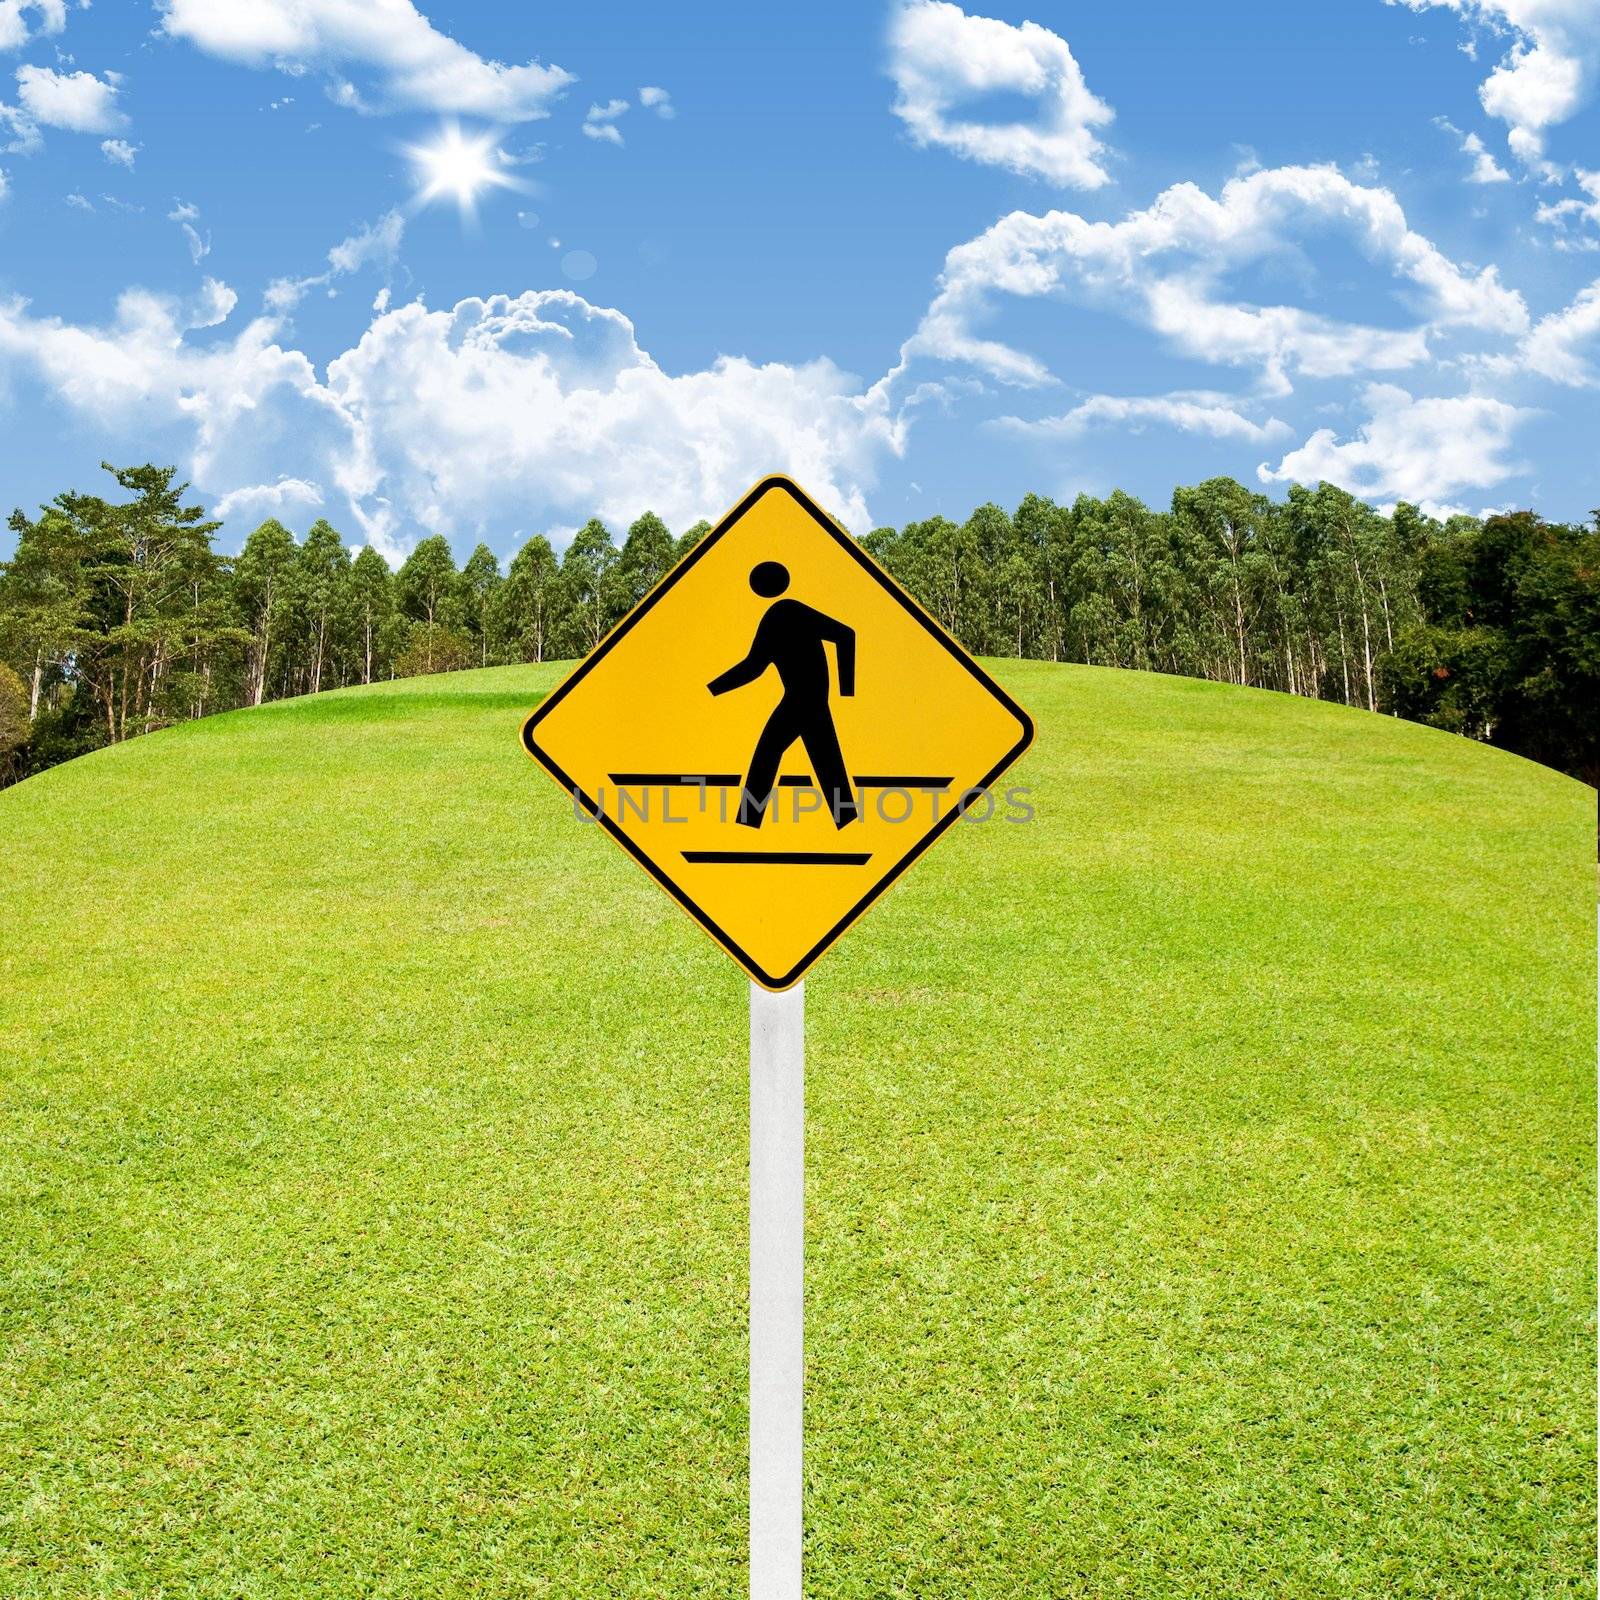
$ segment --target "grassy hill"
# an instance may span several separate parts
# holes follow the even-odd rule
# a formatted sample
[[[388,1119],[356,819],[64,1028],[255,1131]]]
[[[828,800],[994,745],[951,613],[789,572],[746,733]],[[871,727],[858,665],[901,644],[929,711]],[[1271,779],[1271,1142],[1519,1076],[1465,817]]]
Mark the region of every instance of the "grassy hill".
[[[1536,1596],[1593,1594],[1593,792],[1544,769],[1430,730],[1318,703],[1157,676],[1007,662],[995,669],[1041,723],[1018,780],[1035,786],[1037,825],[959,826],[818,968],[809,986],[808,1563],[816,1596]],[[745,979],[614,846],[584,827],[517,747],[519,718],[557,671],[522,667],[382,685],[208,719],[66,765],[0,795],[0,1594],[7,1596],[732,1596],[744,1585]]]

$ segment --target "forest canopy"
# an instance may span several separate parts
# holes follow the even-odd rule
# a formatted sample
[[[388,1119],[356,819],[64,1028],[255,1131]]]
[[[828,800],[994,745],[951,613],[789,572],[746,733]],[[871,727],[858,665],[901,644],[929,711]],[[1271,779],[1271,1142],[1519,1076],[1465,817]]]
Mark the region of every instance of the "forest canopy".
[[[1600,778],[1600,527],[1547,522],[1530,510],[1441,522],[1402,502],[1387,516],[1332,485],[1292,487],[1280,502],[1222,477],[1175,490],[1165,511],[1120,491],[1063,505],[1030,493],[1013,512],[985,503],[959,522],[941,516],[865,533],[861,543],[958,639],[977,654],[1031,657],[1205,677],[1393,713],[1510,749],[1594,783]],[[422,538],[398,569],[319,519],[300,536],[269,518],[229,557],[213,548],[221,524],[192,502],[172,467],[106,468],[116,489],[106,496],[64,491],[34,517],[14,512],[15,554],[0,567],[0,782],[13,781],[82,752],[209,713],[349,684],[477,666],[585,655],[711,527],[704,520],[676,535],[647,510],[617,539],[600,519],[588,520],[559,555],[545,536],[532,536],[505,565],[481,542],[460,566],[442,534]]]

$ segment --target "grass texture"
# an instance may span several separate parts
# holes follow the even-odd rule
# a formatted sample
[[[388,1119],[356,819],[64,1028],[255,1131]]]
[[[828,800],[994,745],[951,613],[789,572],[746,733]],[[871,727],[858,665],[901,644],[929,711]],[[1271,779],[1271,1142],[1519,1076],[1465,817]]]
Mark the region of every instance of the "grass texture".
[[[1035,824],[959,825],[814,972],[808,984],[808,1593],[820,1597],[1538,1597],[1594,1594],[1594,793],[1554,773],[1444,734],[1329,705],[1173,678],[1013,661],[993,668],[1041,724],[1015,780],[1033,786]],[[746,979],[524,756],[516,728],[556,669],[504,668],[343,692],[205,720],[68,764],[0,796],[0,1595],[239,1600],[737,1596],[745,1580]]]

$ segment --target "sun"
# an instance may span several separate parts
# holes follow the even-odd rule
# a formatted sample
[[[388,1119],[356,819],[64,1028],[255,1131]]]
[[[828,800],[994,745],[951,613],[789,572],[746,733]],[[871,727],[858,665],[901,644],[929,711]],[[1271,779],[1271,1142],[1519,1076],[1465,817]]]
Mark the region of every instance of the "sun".
[[[504,171],[502,154],[493,135],[466,136],[457,124],[446,124],[432,144],[405,147],[418,170],[420,204],[454,197],[463,215],[472,215],[478,195],[489,187],[520,188],[524,186]]]

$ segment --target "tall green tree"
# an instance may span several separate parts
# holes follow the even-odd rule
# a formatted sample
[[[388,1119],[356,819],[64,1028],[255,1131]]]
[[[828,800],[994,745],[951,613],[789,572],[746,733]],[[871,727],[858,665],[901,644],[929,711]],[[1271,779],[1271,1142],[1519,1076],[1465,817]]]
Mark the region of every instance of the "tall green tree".
[[[25,530],[28,537],[62,538],[78,565],[77,581],[83,585],[83,621],[74,640],[71,671],[99,707],[108,742],[114,743],[170,720],[174,714],[174,677],[198,645],[192,631],[190,596],[196,585],[207,590],[221,579],[221,565],[211,547],[211,536],[221,524],[207,519],[202,507],[182,503],[189,485],[175,483],[176,469],[146,465],[121,469],[101,464],[130,499],[116,501],[72,491],[58,496],[51,506],[61,515]]]
[[[665,523],[652,512],[646,511],[630,526],[617,562],[618,598],[625,610],[637,605],[676,562],[675,542]]]
[[[1491,742],[1596,783],[1600,778],[1600,628],[1600,516],[1593,527],[1550,524],[1531,512],[1516,512],[1442,530],[1422,553],[1418,589],[1424,616],[1403,629],[1396,648],[1385,662],[1385,677],[1395,710],[1401,715]]]
[[[462,618],[466,631],[477,643],[480,667],[490,664],[491,633],[490,618],[494,595],[503,582],[498,560],[488,547],[480,542],[474,549],[461,570]]]
[[[1067,517],[1064,510],[1047,497],[1031,494],[1025,496],[1012,518],[1014,558],[1023,562],[1036,620],[1029,649],[1018,648],[1017,654],[1030,654],[1059,661],[1064,644],[1063,603],[1067,545]]]
[[[305,688],[313,694],[323,688],[324,674],[350,602],[349,586],[351,559],[341,537],[325,519],[318,519],[310,528],[298,552],[295,567],[296,595],[304,622]]]
[[[712,523],[702,518],[689,528],[676,540],[674,553],[676,559],[681,559],[712,531]]]
[[[387,561],[369,544],[359,551],[351,564],[348,589],[349,608],[355,652],[361,683],[371,683],[381,670],[380,641],[395,609],[393,577]]]
[[[249,535],[232,569],[232,589],[236,613],[249,638],[247,669],[247,703],[258,706],[264,702],[274,657],[281,656],[286,647],[294,614],[294,578],[298,549],[292,533],[276,519],[267,519]]]
[[[1212,672],[1243,686],[1259,680],[1256,659],[1260,622],[1267,595],[1259,535],[1270,503],[1231,478],[1213,478],[1193,487],[1175,489],[1172,502],[1173,534],[1193,578],[1200,630],[1200,650],[1221,657]]]
[[[512,659],[535,662],[546,660],[553,640],[561,635],[565,623],[560,611],[564,592],[559,565],[547,538],[536,534],[526,542],[511,562],[505,582],[496,590],[491,607],[491,621],[499,645]]]
[[[627,608],[617,576],[617,552],[607,528],[599,519],[591,519],[575,534],[562,559],[561,574],[566,612],[567,634],[564,642],[574,655],[585,655],[596,646]]]
[[[439,534],[420,541],[397,572],[395,588],[400,610],[421,628],[413,647],[408,647],[406,662],[417,663],[415,670],[431,673],[440,669],[436,663],[443,654],[453,659],[458,652],[444,637],[445,630],[453,630],[461,621],[459,575],[447,540]]]
[[[38,717],[44,696],[53,683],[66,681],[80,633],[91,626],[86,565],[87,546],[69,518],[57,508],[46,508],[37,521],[30,521],[19,508],[8,521],[18,540],[12,559],[0,567],[0,656],[27,678],[29,721]]]

